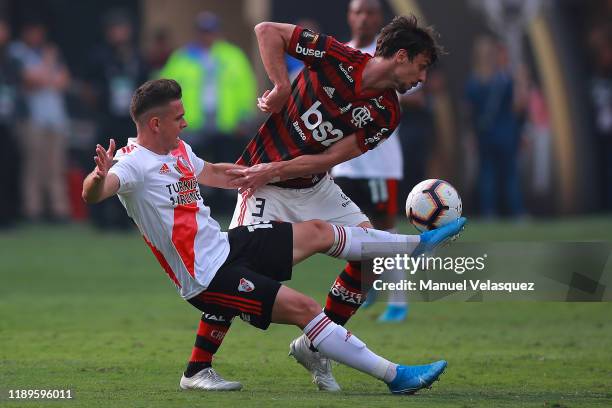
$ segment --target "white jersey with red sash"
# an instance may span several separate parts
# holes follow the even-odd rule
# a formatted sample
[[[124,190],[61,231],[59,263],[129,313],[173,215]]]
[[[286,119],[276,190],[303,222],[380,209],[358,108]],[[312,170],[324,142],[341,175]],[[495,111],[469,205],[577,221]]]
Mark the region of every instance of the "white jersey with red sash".
[[[217,271],[227,258],[229,251],[227,233],[221,231],[219,224],[210,217],[210,210],[204,203],[196,177],[204,170],[204,161],[196,156],[189,145],[181,141],[177,149],[166,155],[160,155],[138,145],[133,138],[128,140],[128,144],[117,152],[115,156],[116,162],[109,172],[115,174],[119,178],[120,184],[118,195],[121,202],[140,230],[145,240],[168,275],[176,285],[182,297],[188,299],[206,289]]]

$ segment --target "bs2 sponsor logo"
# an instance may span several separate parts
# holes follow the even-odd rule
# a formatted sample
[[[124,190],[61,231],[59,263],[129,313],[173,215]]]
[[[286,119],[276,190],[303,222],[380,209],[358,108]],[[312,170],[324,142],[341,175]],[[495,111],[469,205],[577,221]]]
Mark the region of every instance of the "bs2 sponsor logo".
[[[344,135],[342,131],[333,127],[332,123],[328,121],[323,121],[323,114],[318,108],[321,104],[321,102],[317,100],[308,110],[301,115],[301,119],[308,130],[312,131],[312,137],[317,141],[321,142],[322,145],[328,147],[333,143],[341,139]],[[314,121],[310,120],[314,118]]]

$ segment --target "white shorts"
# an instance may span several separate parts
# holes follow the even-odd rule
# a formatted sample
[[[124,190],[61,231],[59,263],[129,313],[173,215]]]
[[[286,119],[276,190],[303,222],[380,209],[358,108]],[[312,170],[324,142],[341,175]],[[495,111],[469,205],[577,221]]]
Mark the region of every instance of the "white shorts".
[[[356,226],[364,222],[369,222],[368,218],[352,200],[346,196],[330,176],[326,175],[322,180],[313,187],[300,189],[291,189],[268,185],[259,188],[254,195],[245,200],[239,195],[231,223],[229,228],[234,228],[241,225],[246,225],[262,221],[282,221],[295,223],[315,219],[319,219],[339,225]]]

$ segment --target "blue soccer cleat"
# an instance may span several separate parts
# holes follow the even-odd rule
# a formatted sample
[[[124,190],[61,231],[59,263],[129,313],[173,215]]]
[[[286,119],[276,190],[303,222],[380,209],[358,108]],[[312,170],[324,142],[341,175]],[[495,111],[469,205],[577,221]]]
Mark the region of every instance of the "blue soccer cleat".
[[[408,313],[408,305],[404,304],[405,305],[389,304],[382,315],[381,314],[377,320],[380,322],[391,323],[395,323],[404,321],[407,317]]]
[[[461,217],[450,223],[433,230],[421,233],[420,238],[420,242],[419,244],[412,254],[412,256],[417,256],[426,253],[428,253],[439,246],[457,237],[464,228],[467,221],[466,217]]]
[[[413,394],[423,388],[430,388],[433,383],[444,371],[447,366],[447,362],[445,360],[441,360],[427,365],[409,366],[401,365],[397,367],[397,374],[394,380],[387,384],[392,394]]]

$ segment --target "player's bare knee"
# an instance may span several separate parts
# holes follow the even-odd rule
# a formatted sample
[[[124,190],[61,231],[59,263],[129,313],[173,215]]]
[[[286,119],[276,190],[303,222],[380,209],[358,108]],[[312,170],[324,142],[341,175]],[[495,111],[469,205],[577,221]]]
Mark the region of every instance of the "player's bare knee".
[[[301,295],[297,300],[296,298],[294,306],[296,310],[297,319],[298,321],[296,323],[303,328],[316,316],[321,313],[322,307],[313,299],[305,295]]]
[[[309,221],[312,232],[312,241],[316,246],[318,251],[326,251],[333,243],[334,239],[333,230],[328,222],[320,220],[312,220]]]

